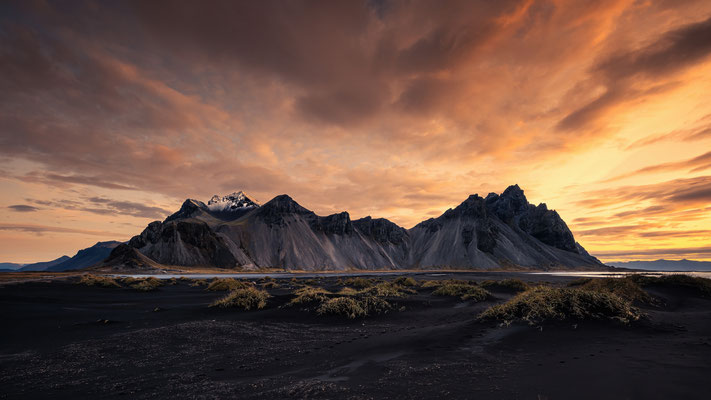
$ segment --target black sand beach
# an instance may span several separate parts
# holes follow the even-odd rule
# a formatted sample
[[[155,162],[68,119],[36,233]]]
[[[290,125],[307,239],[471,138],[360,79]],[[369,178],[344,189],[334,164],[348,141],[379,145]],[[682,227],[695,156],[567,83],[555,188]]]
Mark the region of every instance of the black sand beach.
[[[81,286],[64,279],[50,282],[11,283],[0,286],[1,354],[0,398],[221,398],[268,399],[277,398],[366,399],[375,398],[596,399],[708,399],[706,384],[711,370],[711,300],[677,288],[648,288],[649,293],[662,300],[663,306],[641,306],[647,318],[630,325],[608,322],[549,323],[539,327],[516,323],[509,326],[476,320],[480,312],[513,296],[508,291],[491,291],[496,298],[475,304],[454,298],[433,296],[427,289],[397,301],[398,308],[384,315],[352,319],[322,316],[293,307],[279,307],[289,302],[288,280],[280,281],[282,288],[270,289],[272,296],[265,310],[244,311],[209,308],[209,304],[223,295],[183,282],[151,292]],[[574,278],[507,273],[434,276],[414,275],[415,279],[500,279],[511,277],[562,285]],[[333,285],[338,278],[321,279],[323,286]]]

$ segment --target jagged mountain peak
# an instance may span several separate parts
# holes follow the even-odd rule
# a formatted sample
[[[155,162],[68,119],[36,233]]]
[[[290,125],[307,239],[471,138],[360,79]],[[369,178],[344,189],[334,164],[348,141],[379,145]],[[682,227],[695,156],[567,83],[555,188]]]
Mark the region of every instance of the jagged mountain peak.
[[[238,191],[221,197],[215,194],[207,203],[207,208],[211,211],[223,212],[224,211],[233,211],[259,207],[260,204],[256,201],[250,198],[242,191]]]

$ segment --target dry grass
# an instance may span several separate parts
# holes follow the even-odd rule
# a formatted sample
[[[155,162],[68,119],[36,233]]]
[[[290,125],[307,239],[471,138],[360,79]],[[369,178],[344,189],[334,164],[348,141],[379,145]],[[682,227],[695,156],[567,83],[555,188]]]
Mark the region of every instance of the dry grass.
[[[270,296],[266,291],[254,288],[255,287],[249,287],[247,288],[235,289],[224,297],[219,299],[211,304],[210,307],[232,308],[236,308],[244,310],[261,309],[267,306],[267,300]]]
[[[345,316],[351,319],[359,317],[363,317],[367,315],[366,310],[354,299],[350,297],[336,297],[325,301],[318,307],[317,314],[322,315],[336,315]]]
[[[445,296],[458,297],[462,300],[471,300],[477,302],[486,300],[491,295],[488,291],[476,285],[457,283],[445,283],[445,284],[438,286],[436,290],[432,292],[433,295],[440,296]]]
[[[360,292],[361,291],[348,287],[344,287],[337,293],[338,295],[347,296],[354,296],[359,294]]]
[[[569,286],[577,287],[581,289],[594,291],[604,293],[614,294],[628,301],[632,302],[636,301],[649,304],[654,303],[654,299],[642,289],[638,283],[633,279],[627,277],[623,278],[589,278],[586,280],[577,280],[570,283]]]
[[[206,279],[189,279],[192,283],[189,285],[192,287],[208,286],[210,282]]]
[[[476,282],[472,281],[463,280],[457,279],[448,279],[444,280],[429,280],[422,282],[421,287],[424,288],[437,288],[441,286],[449,284],[472,285],[476,285]]]
[[[580,289],[543,287],[539,286],[519,294],[504,304],[493,306],[479,316],[484,320],[496,320],[508,323],[519,320],[528,322],[530,324],[538,324],[547,321],[585,320],[589,319],[600,320],[614,320],[626,323],[638,320],[641,316],[640,312],[627,301],[616,295],[608,293]]]
[[[96,286],[106,288],[120,288],[121,286],[115,279],[110,277],[98,275],[93,275],[90,274],[86,275],[82,275],[82,276],[78,283],[83,285],[90,286]]]
[[[316,302],[322,302],[326,300],[331,293],[323,288],[310,286],[306,286],[296,290],[294,293],[295,297],[289,302],[290,305],[305,304]]]
[[[505,279],[496,281],[492,280],[486,280],[480,283],[480,287],[481,286],[489,290],[502,290],[514,292],[521,292],[527,290],[529,287],[529,285],[519,279]]]
[[[137,290],[145,292],[158,290],[158,286],[159,287],[164,285],[164,282],[160,279],[153,277],[139,279],[130,285],[131,288]]]
[[[365,295],[367,296],[355,297],[361,307],[365,310],[367,315],[372,315],[386,313],[393,308],[392,304],[386,300],[378,297]]]
[[[361,291],[362,294],[367,295],[379,297],[406,297],[411,294],[415,294],[417,292],[415,290],[407,288],[395,283],[389,282],[381,282],[376,285]]]
[[[269,281],[262,284],[262,287],[266,289],[274,289],[282,287],[277,282],[273,281]]]
[[[381,298],[373,296],[364,296],[362,297],[337,297],[326,300],[321,303],[317,310],[317,314],[322,315],[332,315],[345,316],[351,319],[377,314],[384,313],[392,309],[392,305],[387,301]]]
[[[402,276],[397,278],[396,278],[393,282],[402,286],[411,287],[413,287],[418,286],[418,282],[414,279],[415,278]]]
[[[252,287],[252,284],[248,282],[231,278],[216,278],[210,282],[207,286],[205,290],[210,291],[225,291],[239,289],[243,289],[247,288]]]
[[[369,279],[361,277],[353,277],[342,280],[339,280],[338,283],[340,285],[347,286],[359,289],[370,288],[376,283],[373,279]]]
[[[120,278],[120,282],[125,285],[131,285],[141,281],[141,279],[133,277],[125,277],[121,279]]]
[[[632,275],[627,278],[635,281],[641,286],[654,286],[671,287],[684,288],[696,292],[702,296],[707,297],[711,297],[711,279],[704,278],[681,274],[674,274],[672,275],[665,275],[658,277],[653,277],[641,275]]]

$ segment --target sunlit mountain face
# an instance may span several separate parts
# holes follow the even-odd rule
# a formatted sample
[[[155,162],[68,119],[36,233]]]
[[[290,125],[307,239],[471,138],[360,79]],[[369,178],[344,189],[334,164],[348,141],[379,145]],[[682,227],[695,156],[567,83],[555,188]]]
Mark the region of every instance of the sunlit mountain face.
[[[362,1],[175,2],[171,1],[3,1],[0,5],[0,242],[1,261],[24,263],[51,260],[105,240],[127,240],[154,220],[162,220],[177,209],[185,198],[209,199],[214,193],[249,193],[251,201],[265,202],[285,192],[321,216],[348,209],[352,218],[384,217],[408,229],[428,217],[437,217],[472,194],[500,193],[510,184],[519,183],[531,203],[544,202],[567,222],[577,241],[601,261],[676,259],[711,260],[711,9],[711,1],[451,1]]]

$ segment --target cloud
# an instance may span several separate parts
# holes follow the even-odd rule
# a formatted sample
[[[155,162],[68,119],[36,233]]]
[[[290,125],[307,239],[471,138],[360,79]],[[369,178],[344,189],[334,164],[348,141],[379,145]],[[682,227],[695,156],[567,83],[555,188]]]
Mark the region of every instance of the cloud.
[[[11,205],[7,207],[13,211],[20,212],[35,212],[41,210],[38,208],[33,206],[27,205]]]
[[[711,203],[711,176],[698,176],[700,177],[677,179],[653,184],[621,186],[602,190],[585,192],[584,199],[577,202],[578,205],[593,208],[607,207],[624,203],[632,202],[649,201],[658,207],[668,206],[676,210],[681,206],[688,208],[695,205],[706,205]]]
[[[626,258],[638,256],[637,257],[653,256],[657,257],[668,256],[689,256],[701,258],[708,258],[711,254],[711,247],[690,247],[686,248],[672,248],[650,249],[617,250],[605,251],[599,251],[594,254],[599,257],[611,258],[622,257]]]
[[[40,235],[47,233],[61,233],[80,234],[97,236],[108,237],[120,237],[125,235],[117,233],[111,232],[93,230],[68,228],[64,227],[29,224],[18,224],[0,223],[0,230],[7,231],[15,231],[33,233]]]
[[[675,85],[673,82],[663,82],[675,74],[706,59],[711,53],[711,18],[673,29],[663,34],[651,43],[638,48],[619,52],[601,60],[591,70],[592,78],[605,88],[604,92],[590,102],[566,115],[556,126],[562,130],[571,130],[583,128],[599,120],[615,107],[623,103],[648,95],[653,95],[667,90]]]
[[[681,161],[664,163],[641,168],[631,172],[619,175],[604,181],[605,182],[610,182],[643,174],[681,170],[685,169],[691,172],[699,172],[711,168],[711,151],[703,154],[686,160]]]
[[[171,212],[160,207],[150,206],[140,203],[127,201],[119,201],[97,197],[93,197],[88,199],[89,202],[106,207],[103,209],[98,210],[94,209],[85,209],[85,210],[97,213],[121,214],[145,218],[162,219],[171,214]]]
[[[711,118],[711,114],[708,114],[695,123],[694,127],[686,129],[680,129],[665,133],[653,135],[647,137],[636,141],[626,147],[627,150],[634,149],[664,141],[694,141],[707,139],[711,138]]]
[[[54,200],[27,199],[27,201],[40,205],[56,209],[82,211],[103,215],[124,215],[141,218],[162,219],[173,213],[163,208],[142,203],[130,201],[115,200],[101,197]]]

